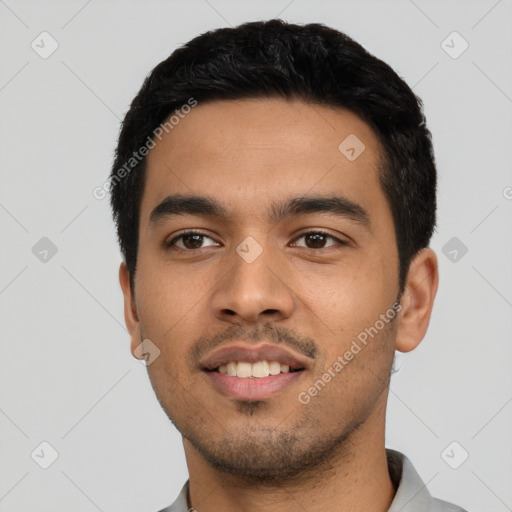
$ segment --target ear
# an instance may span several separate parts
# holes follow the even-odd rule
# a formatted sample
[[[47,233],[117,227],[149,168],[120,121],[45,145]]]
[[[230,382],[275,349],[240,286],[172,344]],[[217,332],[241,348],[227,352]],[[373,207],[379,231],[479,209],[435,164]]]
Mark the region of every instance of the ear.
[[[144,359],[139,349],[140,356],[135,354],[135,349],[140,346],[142,341],[140,323],[137,312],[135,298],[130,285],[130,275],[126,263],[123,261],[120,266],[119,271],[119,279],[124,298],[124,313],[126,325],[131,338],[130,350],[133,356],[137,359]]]
[[[416,348],[425,336],[428,327],[439,280],[437,255],[431,248],[424,248],[418,252],[411,262],[406,281],[405,289],[401,299],[402,309],[400,313],[396,339],[396,350],[403,352],[408,352]]]

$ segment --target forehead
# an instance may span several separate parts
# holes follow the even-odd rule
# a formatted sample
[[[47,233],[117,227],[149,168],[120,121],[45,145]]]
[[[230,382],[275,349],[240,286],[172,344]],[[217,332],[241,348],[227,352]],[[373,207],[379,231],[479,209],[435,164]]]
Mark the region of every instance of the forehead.
[[[379,156],[381,149],[377,138],[368,124],[352,112],[343,109],[274,98],[220,101],[198,104],[158,141],[147,157],[145,187],[141,209],[141,224],[148,221],[153,208],[170,194],[205,195],[218,198],[226,205],[232,205],[232,216],[258,214],[277,198],[308,195],[312,193],[319,195],[331,194],[335,191],[356,202],[369,204],[384,200],[378,179]]]

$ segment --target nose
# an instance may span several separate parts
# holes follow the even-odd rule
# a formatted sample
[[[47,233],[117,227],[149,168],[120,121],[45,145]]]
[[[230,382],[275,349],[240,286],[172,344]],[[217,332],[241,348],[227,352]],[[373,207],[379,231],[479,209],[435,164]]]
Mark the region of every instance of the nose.
[[[215,288],[211,297],[211,305],[214,315],[222,321],[234,323],[255,323],[267,321],[279,321],[290,317],[295,307],[294,295],[287,282],[285,262],[275,256],[270,248],[262,248],[263,250],[255,260],[245,259],[234,250],[226,260],[226,267],[222,271],[225,275]]]

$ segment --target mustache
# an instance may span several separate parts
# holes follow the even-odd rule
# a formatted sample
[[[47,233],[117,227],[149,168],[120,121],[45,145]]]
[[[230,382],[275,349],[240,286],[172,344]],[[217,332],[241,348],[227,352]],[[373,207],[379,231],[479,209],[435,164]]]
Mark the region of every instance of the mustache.
[[[310,337],[301,335],[292,329],[274,325],[268,324],[260,324],[252,328],[238,325],[231,326],[226,330],[211,336],[203,336],[194,344],[190,353],[190,358],[189,363],[194,366],[207,353],[211,352],[218,346],[231,341],[243,340],[256,342],[265,341],[272,343],[276,345],[283,344],[295,351],[311,359],[316,359],[318,352],[317,343]]]

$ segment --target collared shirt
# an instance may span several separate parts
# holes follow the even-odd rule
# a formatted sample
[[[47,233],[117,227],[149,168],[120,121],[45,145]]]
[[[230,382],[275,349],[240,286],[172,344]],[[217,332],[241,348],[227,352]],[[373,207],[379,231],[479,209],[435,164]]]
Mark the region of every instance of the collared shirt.
[[[388,512],[466,512],[465,510],[457,506],[441,500],[432,497],[426,486],[407,457],[400,453],[394,450],[387,449],[386,451],[390,476],[397,490],[394,498]],[[170,506],[158,512],[189,512],[188,502],[188,487],[189,481],[187,480],[175,502]]]

